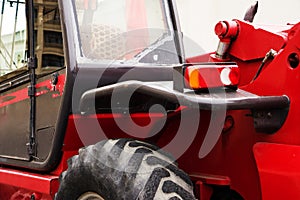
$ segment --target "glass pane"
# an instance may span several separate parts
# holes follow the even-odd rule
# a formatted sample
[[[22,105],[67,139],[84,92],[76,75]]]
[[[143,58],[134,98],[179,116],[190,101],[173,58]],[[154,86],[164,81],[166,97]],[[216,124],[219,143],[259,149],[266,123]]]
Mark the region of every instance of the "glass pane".
[[[171,28],[165,13],[164,2],[160,0],[76,0],[76,6],[78,23],[80,31],[83,56],[93,59],[114,60],[129,60],[135,57],[148,47],[155,44],[157,45],[166,35],[170,35]],[[176,49],[175,47],[169,50],[172,51]]]
[[[15,70],[23,67],[25,65],[26,35],[26,24],[25,7],[25,3],[21,1],[15,1],[7,2],[2,0],[0,3],[2,12],[0,26],[0,75],[3,75]]]
[[[60,22],[60,15],[58,7],[57,1],[43,1],[43,4],[39,3],[39,1],[35,0],[35,14],[36,12],[35,21],[35,34],[36,54],[38,62],[37,74],[47,74],[60,68],[64,67],[64,62],[63,41],[62,32]]]

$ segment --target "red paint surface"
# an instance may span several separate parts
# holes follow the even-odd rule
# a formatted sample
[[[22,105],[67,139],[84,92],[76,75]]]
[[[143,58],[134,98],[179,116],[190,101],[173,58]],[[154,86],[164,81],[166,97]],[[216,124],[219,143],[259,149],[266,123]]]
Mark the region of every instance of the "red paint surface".
[[[262,196],[262,200],[277,200],[288,199],[293,200],[300,199],[300,146],[292,145],[281,144],[265,143],[257,143],[253,149],[259,173]]]
[[[25,172],[25,171],[14,170],[10,169],[0,168],[0,184],[12,186],[19,188],[22,188],[23,190],[34,191],[38,193],[45,194],[49,195],[53,197],[58,188],[59,184],[58,180],[58,176],[45,175],[41,174]],[[3,188],[0,193],[4,192]]]

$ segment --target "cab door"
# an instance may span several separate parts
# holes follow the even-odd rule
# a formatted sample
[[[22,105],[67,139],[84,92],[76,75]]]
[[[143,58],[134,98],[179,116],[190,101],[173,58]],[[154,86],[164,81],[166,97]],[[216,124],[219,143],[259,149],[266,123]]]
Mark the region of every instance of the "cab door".
[[[20,166],[26,166],[32,159],[29,155],[28,149],[30,134],[30,99],[28,95],[28,87],[30,84],[29,72],[27,62],[28,42],[28,38],[34,38],[36,56],[37,60],[36,81],[36,116],[34,120],[36,121],[36,153],[33,159],[36,162],[44,162],[51,151],[61,98],[63,91],[64,78],[65,74],[64,66],[63,45],[58,6],[56,1],[43,1],[43,4],[34,4],[35,18],[35,28],[34,35],[28,35],[26,19],[26,8],[25,1],[7,1],[3,0],[1,5],[0,38],[0,164],[6,164]],[[20,164],[23,160],[25,162]]]

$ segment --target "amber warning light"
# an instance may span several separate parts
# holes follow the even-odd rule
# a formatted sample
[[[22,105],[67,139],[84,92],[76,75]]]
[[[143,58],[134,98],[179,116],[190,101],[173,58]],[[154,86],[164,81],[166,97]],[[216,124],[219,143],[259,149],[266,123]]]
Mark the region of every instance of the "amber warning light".
[[[195,65],[186,67],[185,70],[184,74],[185,78],[185,86],[188,88],[195,90],[205,89],[212,88],[224,87],[228,86],[235,87],[238,85],[240,78],[240,73],[239,69],[237,65],[213,65],[209,64],[211,65]]]

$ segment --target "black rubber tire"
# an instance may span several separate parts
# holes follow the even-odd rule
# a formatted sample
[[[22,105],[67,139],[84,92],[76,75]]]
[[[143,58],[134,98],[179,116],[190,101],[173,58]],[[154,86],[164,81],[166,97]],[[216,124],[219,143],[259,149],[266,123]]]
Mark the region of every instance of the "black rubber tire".
[[[162,200],[166,199],[171,200],[194,200],[193,187],[188,175],[178,168],[171,156],[161,151],[155,146],[139,141],[128,139],[120,139],[116,140],[106,140],[79,150],[79,154],[68,160],[68,170],[62,173],[60,177],[60,186],[55,198],[57,200],[76,200],[83,194],[87,192],[93,192],[98,194],[106,200],[118,200],[122,199],[131,200],[151,200],[153,199]]]

